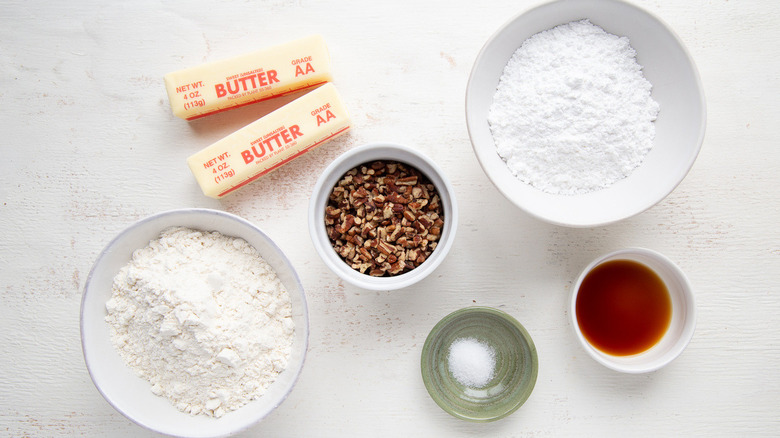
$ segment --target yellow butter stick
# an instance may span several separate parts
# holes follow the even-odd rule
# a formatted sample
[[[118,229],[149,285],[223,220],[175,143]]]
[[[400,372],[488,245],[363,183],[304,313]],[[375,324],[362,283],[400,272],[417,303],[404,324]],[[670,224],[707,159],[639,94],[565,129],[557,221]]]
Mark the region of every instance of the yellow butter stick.
[[[244,55],[170,73],[164,76],[166,89],[173,113],[178,117],[189,120],[244,105],[280,96],[319,85],[332,80],[331,64],[327,47],[322,36],[315,35]]]
[[[188,165],[205,195],[214,198],[220,198],[251,182],[323,143],[347,131],[351,126],[350,117],[334,85],[328,83],[306,94],[226,137],[188,158]]]

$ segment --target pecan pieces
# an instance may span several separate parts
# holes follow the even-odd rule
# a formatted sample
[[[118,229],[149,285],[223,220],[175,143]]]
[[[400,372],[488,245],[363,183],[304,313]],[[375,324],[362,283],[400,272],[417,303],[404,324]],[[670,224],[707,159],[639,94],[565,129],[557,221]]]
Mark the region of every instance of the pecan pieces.
[[[348,265],[359,272],[373,276],[391,276],[408,272],[423,263],[436,248],[443,228],[444,216],[440,198],[435,187],[421,172],[407,164],[391,161],[375,161],[357,166],[346,173],[338,182],[330,194],[325,213],[326,230],[334,249]]]

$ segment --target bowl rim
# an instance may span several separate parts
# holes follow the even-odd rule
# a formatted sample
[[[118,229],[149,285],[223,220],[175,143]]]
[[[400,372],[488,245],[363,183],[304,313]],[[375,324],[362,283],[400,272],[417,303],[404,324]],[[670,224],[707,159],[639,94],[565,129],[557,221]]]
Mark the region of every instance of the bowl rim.
[[[430,158],[421,152],[411,147],[391,142],[373,142],[350,149],[339,156],[323,170],[314,186],[309,204],[308,217],[309,234],[316,251],[328,268],[343,280],[355,286],[376,291],[401,289],[412,285],[422,280],[432,273],[444,260],[452,246],[457,232],[459,210],[453,186],[440,167]],[[346,167],[344,173],[352,167],[375,160],[390,160],[404,162],[426,175],[436,187],[445,211],[445,226],[442,235],[434,251],[422,265],[404,274],[388,277],[374,277],[360,273],[349,266],[335,253],[325,230],[324,215],[327,196],[331,188],[330,180],[335,184],[344,172],[336,172],[342,167]],[[408,159],[389,157],[392,152],[399,152],[412,158]],[[429,167],[432,174],[426,169],[422,169],[420,165]],[[449,207],[449,215],[446,211]]]
[[[606,367],[619,372],[630,374],[642,374],[656,371],[668,365],[681,355],[691,341],[695,331],[697,317],[693,289],[686,275],[679,266],[666,256],[657,251],[641,247],[630,247],[612,251],[598,256],[586,265],[578,274],[572,285],[568,308],[570,322],[572,329],[582,348],[595,360]],[[628,260],[637,261],[629,255],[636,255],[654,260],[672,271],[675,277],[681,283],[680,295],[686,305],[683,314],[685,321],[683,328],[673,347],[660,359],[648,364],[622,364],[616,361],[610,360],[611,355],[599,351],[586,340],[579,327],[576,312],[576,300],[580,286],[586,275],[599,265],[608,261],[617,260]],[[639,260],[638,262],[657,272],[654,268]],[[641,352],[627,357],[638,357],[646,352]]]
[[[472,148],[483,171],[491,182],[506,199],[532,217],[554,225],[575,228],[587,228],[605,226],[636,216],[648,210],[659,203],[676,189],[690,172],[702,148],[706,132],[707,118],[707,110],[705,93],[701,77],[694,59],[689,50],[674,29],[658,16],[645,9],[624,0],[588,0],[592,2],[616,5],[633,9],[648,16],[649,19],[658,22],[663,29],[667,31],[681,51],[690,67],[699,99],[698,104],[701,108],[699,123],[694,152],[685,166],[682,176],[660,195],[652,199],[645,206],[634,211],[625,216],[597,221],[568,222],[530,208],[518,199],[506,188],[501,186],[495,176],[486,170],[485,157],[481,155],[475,140],[475,133],[477,128],[470,116],[471,101],[474,87],[474,78],[482,63],[490,46],[516,21],[525,15],[541,9],[553,7],[558,4],[577,4],[572,0],[551,0],[528,8],[518,13],[504,23],[494,32],[490,36],[480,49],[470,69],[465,94],[465,103],[464,108],[467,130]],[[523,44],[521,40],[517,47]]]
[[[474,423],[485,423],[500,420],[512,414],[525,404],[532,394],[538,379],[539,366],[538,361],[538,352],[534,342],[529,332],[518,320],[508,313],[493,307],[477,305],[458,309],[441,318],[433,327],[427,336],[422,348],[420,362],[422,379],[428,393],[435,403],[443,410],[454,417]],[[446,326],[461,317],[470,314],[486,314],[497,317],[518,330],[522,339],[529,346],[528,351],[531,358],[531,377],[525,386],[524,390],[507,410],[496,416],[483,418],[475,418],[459,414],[448,405],[444,404],[430,381],[426,366],[426,360],[431,354],[432,344]]]
[[[308,305],[303,285],[298,274],[290,260],[273,239],[251,222],[237,215],[224,211],[206,208],[178,208],[152,214],[135,221],[121,229],[100,251],[94,261],[85,282],[80,303],[79,320],[79,328],[82,357],[93,385],[108,404],[118,412],[133,423],[147,430],[169,436],[184,436],[160,430],[129,415],[122,409],[113,400],[97,382],[94,373],[95,364],[90,362],[84,335],[85,331],[85,314],[90,286],[101,261],[126,234],[136,228],[165,217],[186,214],[200,214],[221,216],[240,223],[250,228],[262,236],[275,251],[281,260],[290,267],[290,272],[300,291],[300,302],[305,326],[303,331],[301,360],[290,383],[290,390],[284,393],[283,397],[275,401],[273,407],[261,416],[236,428],[221,433],[203,436],[218,437],[227,437],[248,429],[260,422],[274,411],[288,398],[298,381],[307,358],[310,332],[308,310]]]

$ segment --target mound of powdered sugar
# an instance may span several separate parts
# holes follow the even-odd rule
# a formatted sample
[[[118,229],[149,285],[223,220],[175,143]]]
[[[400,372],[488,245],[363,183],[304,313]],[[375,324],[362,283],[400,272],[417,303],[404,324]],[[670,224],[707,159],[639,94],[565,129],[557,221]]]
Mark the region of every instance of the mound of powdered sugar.
[[[294,334],[290,297],[274,271],[246,241],[213,232],[204,232],[177,226],[166,230],[146,247],[135,251],[130,262],[114,278],[112,297],[105,303],[112,342],[129,367],[151,383],[151,392],[168,398],[181,411],[218,417],[261,396],[287,365]]]
[[[559,26],[529,37],[514,54],[505,67],[489,111],[488,120],[497,151],[512,173],[525,183],[549,193],[558,194],[574,194],[591,192],[607,187],[624,178],[640,165],[652,146],[655,135],[654,123],[660,107],[651,97],[651,85],[644,77],[628,39],[610,34],[585,19]]]

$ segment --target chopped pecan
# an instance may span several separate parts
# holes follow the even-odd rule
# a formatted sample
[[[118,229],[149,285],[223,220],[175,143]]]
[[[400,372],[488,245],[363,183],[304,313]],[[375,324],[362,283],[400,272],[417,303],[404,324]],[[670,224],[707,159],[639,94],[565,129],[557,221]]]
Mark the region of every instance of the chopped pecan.
[[[405,266],[405,265],[400,262],[396,262],[392,264],[391,264],[390,268],[388,272],[393,275],[394,275],[398,274],[402,272]]]
[[[372,257],[370,253],[365,247],[361,247],[358,251],[359,252],[359,256],[362,260],[367,261],[373,260],[372,259]]]
[[[377,248],[380,252],[386,255],[389,255],[393,253],[396,249],[396,247],[386,241],[382,240],[381,239],[378,243]]]
[[[433,221],[429,217],[424,215],[420,215],[417,221],[424,229],[428,229],[429,228],[433,225]],[[420,230],[419,227],[418,230]]]
[[[418,177],[416,176],[407,176],[409,177],[405,177],[397,179],[396,179],[395,183],[398,185],[408,186],[412,186],[416,185],[418,181]]]

